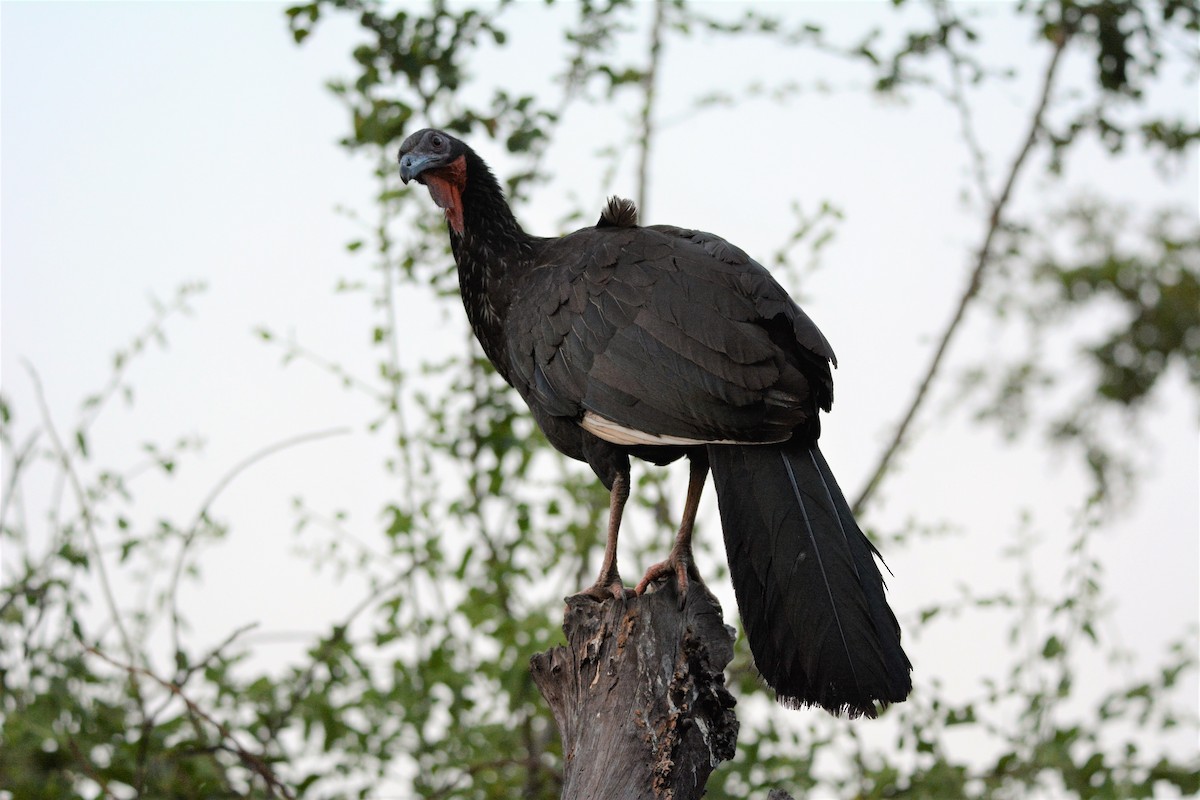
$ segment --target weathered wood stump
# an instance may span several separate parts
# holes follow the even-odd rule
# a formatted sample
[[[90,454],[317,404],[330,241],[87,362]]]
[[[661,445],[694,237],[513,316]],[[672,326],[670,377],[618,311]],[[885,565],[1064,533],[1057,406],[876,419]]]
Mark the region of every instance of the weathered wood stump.
[[[734,631],[725,625],[717,601],[699,581],[692,580],[682,607],[673,580],[644,595],[599,603],[587,597],[568,597],[563,628],[569,643],[531,658],[532,677],[554,713],[563,743],[564,760],[563,800],[690,800],[701,797],[712,769],[734,755],[739,724],[732,708],[736,702],[726,688],[723,670],[732,658]]]

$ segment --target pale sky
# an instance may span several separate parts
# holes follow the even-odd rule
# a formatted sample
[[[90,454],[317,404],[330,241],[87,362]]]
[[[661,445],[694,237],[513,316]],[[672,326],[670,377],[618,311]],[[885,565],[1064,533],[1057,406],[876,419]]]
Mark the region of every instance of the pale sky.
[[[252,468],[223,494],[214,512],[233,523],[229,538],[204,553],[205,580],[184,592],[199,645],[216,643],[241,623],[261,621],[263,631],[319,632],[358,601],[363,589],[314,572],[296,551],[291,500],[300,494],[315,508],[347,508],[364,536],[376,534],[378,510],[395,490],[379,467],[383,445],[365,430],[371,407],[306,366],[281,367],[279,353],[251,335],[259,325],[287,334],[364,374],[372,370],[370,307],[361,295],[334,295],[338,279],[373,280],[367,259],[347,254],[344,244],[359,234],[336,206],[371,212],[371,163],[338,147],[349,120],[323,83],[350,73],[351,24],[324,24],[303,48],[293,45],[280,6],[268,4],[5,4],[2,9],[2,234],[2,384],[23,432],[36,425],[37,413],[25,360],[40,373],[53,416],[65,432],[80,401],[107,378],[109,357],[150,319],[149,295],[166,300],[181,282],[205,281],[194,315],[168,323],[169,348],[154,347],[131,371],[138,405],[129,413],[116,403],[93,432],[92,450],[123,466],[137,461],[140,443],[199,435],[207,444],[170,480],[147,479],[139,524],[150,527],[159,514],[185,520],[229,467],[265,446],[297,434],[346,426],[352,433],[287,451]],[[837,400],[821,445],[848,495],[855,497],[928,358],[932,339],[949,317],[983,224],[958,202],[966,168],[953,113],[925,94],[900,104],[849,91],[823,95],[808,91],[782,106],[759,99],[662,128],[646,220],[716,231],[765,263],[787,234],[793,200],[810,212],[827,199],[846,214],[818,272],[794,291],[838,352]],[[1004,586],[1015,573],[998,557],[1027,511],[1046,542],[1034,554],[1039,574],[1054,579],[1084,482],[1076,461],[1033,440],[1011,445],[960,411],[943,414],[952,392],[947,384],[923,412],[919,439],[867,522],[891,530],[913,517],[965,528],[961,536],[888,554],[890,600],[903,622],[931,602],[955,596],[957,585]],[[1200,583],[1197,405],[1177,367],[1157,392],[1143,431],[1146,478],[1133,508],[1096,539],[1113,605],[1102,633],[1155,663],[1165,643],[1197,621]],[[573,107],[545,161],[556,179],[516,212],[529,231],[548,236],[574,199],[598,210],[607,193],[634,194],[632,158],[606,184],[599,149],[628,121],[629,108]],[[829,78],[829,61],[742,44],[670,41],[663,75],[661,120],[677,120],[707,87],[734,92],[761,77]],[[1143,210],[1169,203],[1197,214],[1196,153],[1171,177],[1134,154],[1113,163],[1085,146],[1060,186],[1032,172],[1018,188],[1020,210],[1089,195],[1118,197]],[[978,124],[995,179],[1015,153],[1044,53],[1029,58],[1025,28],[996,24],[992,54],[1033,70],[981,102]],[[553,47],[520,49],[534,42],[558,42],[552,18],[539,3],[513,9],[514,47],[487,55],[474,72],[513,91],[553,92],[545,73],[559,68]],[[981,641],[965,647],[961,628],[908,643],[920,683],[934,677],[966,690],[1005,647],[999,631],[979,631]],[[951,370],[1006,347],[985,315],[976,313],[951,353]],[[402,338],[415,348],[403,357],[416,364],[442,319],[434,308],[404,308]],[[889,14],[882,5],[794,5],[847,31],[866,27],[859,16]],[[1180,86],[1150,101],[1196,115],[1196,93]],[[1099,688],[1134,675],[1131,667],[1100,664],[1083,680]],[[471,141],[502,178],[511,167],[495,142]],[[718,536],[710,495],[702,532]],[[1198,703],[1194,673],[1187,694]]]

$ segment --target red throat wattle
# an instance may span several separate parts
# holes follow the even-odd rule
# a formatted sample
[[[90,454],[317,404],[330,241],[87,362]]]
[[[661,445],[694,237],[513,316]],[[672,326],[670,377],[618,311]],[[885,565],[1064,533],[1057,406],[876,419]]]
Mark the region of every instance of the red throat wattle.
[[[444,209],[446,218],[454,231],[461,235],[464,229],[462,201],[462,194],[466,181],[466,166],[464,157],[460,157],[453,162],[442,168],[427,171],[422,177],[436,205]]]

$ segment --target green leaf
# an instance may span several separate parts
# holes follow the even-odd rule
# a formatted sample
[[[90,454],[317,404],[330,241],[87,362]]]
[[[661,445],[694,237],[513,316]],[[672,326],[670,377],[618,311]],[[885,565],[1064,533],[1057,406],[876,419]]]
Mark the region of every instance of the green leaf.
[[[1046,641],[1042,650],[1042,657],[1048,660],[1053,659],[1061,655],[1064,651],[1063,647],[1059,638],[1055,635],[1051,635]]]

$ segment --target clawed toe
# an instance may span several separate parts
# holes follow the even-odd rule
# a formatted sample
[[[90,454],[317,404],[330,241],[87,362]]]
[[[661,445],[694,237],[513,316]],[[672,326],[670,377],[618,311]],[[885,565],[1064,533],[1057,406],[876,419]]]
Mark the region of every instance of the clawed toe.
[[[586,597],[597,602],[602,603],[610,599],[622,600],[631,595],[630,589],[626,588],[618,574],[607,578],[602,578],[591,586],[578,593],[575,597]]]
[[[635,594],[639,596],[643,595],[653,582],[666,578],[674,578],[676,585],[681,608],[684,603],[689,588],[689,584],[695,571],[690,557],[682,556],[673,554],[670,558],[649,568],[634,590]]]

